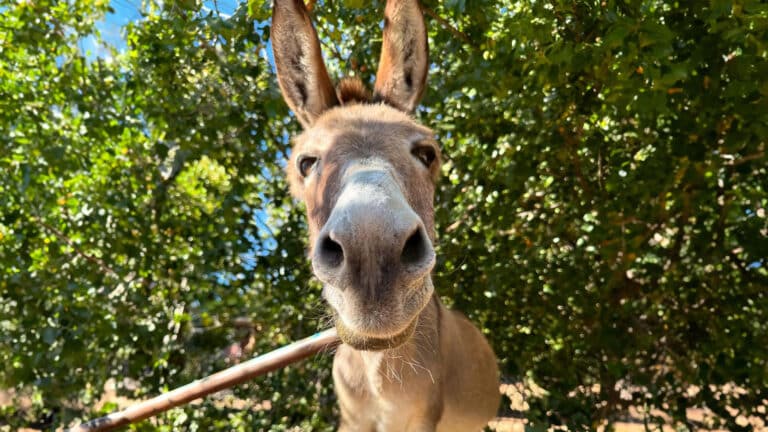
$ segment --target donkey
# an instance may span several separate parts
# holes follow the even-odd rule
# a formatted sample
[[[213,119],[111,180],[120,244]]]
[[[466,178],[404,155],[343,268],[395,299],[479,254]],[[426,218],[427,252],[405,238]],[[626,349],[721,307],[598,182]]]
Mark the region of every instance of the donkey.
[[[425,89],[428,64],[428,50],[425,23],[417,0],[387,0],[382,51],[372,97],[359,79],[345,78],[334,89],[323,61],[319,40],[302,0],[274,0],[271,35],[279,85],[285,100],[305,130],[295,138],[287,170],[292,193],[306,204],[310,237],[310,255],[314,273],[324,284],[323,295],[334,316],[334,324],[343,342],[334,357],[333,376],[341,412],[340,431],[474,431],[482,429],[495,414],[499,404],[499,375],[494,353],[482,334],[462,315],[446,308],[435,293],[430,274],[435,264],[434,191],[440,168],[440,150],[431,130],[415,122],[410,115],[416,108]]]

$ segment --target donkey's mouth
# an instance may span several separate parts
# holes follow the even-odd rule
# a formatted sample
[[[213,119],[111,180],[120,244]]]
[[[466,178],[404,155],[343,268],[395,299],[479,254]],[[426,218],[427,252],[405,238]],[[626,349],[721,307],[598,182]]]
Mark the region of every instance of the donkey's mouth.
[[[418,320],[418,314],[405,329],[395,335],[384,337],[379,337],[369,336],[356,332],[352,330],[344,324],[342,319],[335,313],[334,320],[336,329],[341,340],[346,344],[357,350],[370,351],[377,351],[396,348],[402,345],[409,340],[414,333]]]
[[[349,296],[349,289],[345,292],[326,284],[323,290],[323,295],[328,302],[339,337],[346,344],[357,350],[373,351],[397,348],[407,342],[414,333],[419,320],[418,318],[429,303],[434,293],[434,288],[430,277],[410,286],[404,298],[396,299],[391,298],[387,301],[379,302],[376,307],[364,306],[368,302],[355,296]]]

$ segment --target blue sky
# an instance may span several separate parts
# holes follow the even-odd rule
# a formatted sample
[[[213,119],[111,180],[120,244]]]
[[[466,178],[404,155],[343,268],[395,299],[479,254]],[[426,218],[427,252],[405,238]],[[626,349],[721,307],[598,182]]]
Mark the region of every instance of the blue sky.
[[[126,45],[123,36],[122,27],[130,22],[141,19],[141,0],[112,0],[111,3],[114,13],[108,13],[103,21],[97,25],[103,40],[107,43],[120,49]]]
[[[142,0],[111,0],[110,4],[114,12],[106,15],[104,20],[97,24],[102,40],[108,44],[115,47],[120,51],[125,45],[124,33],[122,29],[128,23],[141,19]],[[213,10],[217,10],[225,16],[231,15],[240,3],[238,0],[208,0],[203,2],[204,7]],[[96,56],[103,56],[109,54],[102,48],[96,45],[96,41],[92,38],[83,41],[83,48],[91,51],[91,55]]]

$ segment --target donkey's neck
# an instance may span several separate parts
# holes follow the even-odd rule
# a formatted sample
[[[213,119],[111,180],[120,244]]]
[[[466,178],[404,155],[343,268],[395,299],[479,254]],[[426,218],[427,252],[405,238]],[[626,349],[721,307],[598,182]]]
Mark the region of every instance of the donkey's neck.
[[[442,306],[436,294],[434,293],[427,306],[420,312],[414,333],[406,342],[396,348],[374,351],[356,350],[370,385],[380,391],[388,384],[405,384],[409,377],[415,376],[426,377],[434,382],[433,370],[440,355],[439,350],[439,334]]]

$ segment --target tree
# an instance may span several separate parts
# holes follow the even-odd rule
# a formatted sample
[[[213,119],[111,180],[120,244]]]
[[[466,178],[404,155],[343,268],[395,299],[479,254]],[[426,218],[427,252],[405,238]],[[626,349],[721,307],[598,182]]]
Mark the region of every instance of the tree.
[[[417,116],[435,130],[447,156],[438,201],[438,293],[485,329],[500,359],[505,380],[539,385],[544,391],[529,395],[527,416],[533,425],[565,424],[576,430],[614,419],[630,405],[661,409],[686,426],[686,407],[707,406],[731,429],[742,427],[725,407],[764,418],[758,408],[768,396],[768,352],[766,142],[768,135],[768,5],[759,1],[668,2],[578,1],[529,2],[454,0],[425,2],[432,59],[427,97]],[[322,328],[325,309],[306,261],[303,213],[288,196],[282,172],[290,137],[299,127],[281,100],[269,61],[269,2],[239,3],[231,17],[217,12],[215,2],[146,2],[141,19],[125,27],[126,49],[104,46],[94,26],[110,9],[104,0],[17,2],[0,5],[0,209],[0,388],[14,388],[33,403],[2,408],[0,427],[59,425],[98,414],[91,409],[108,378],[116,378],[119,392],[139,399],[203,376],[227,364],[221,351],[242,337],[239,317],[247,317],[255,352],[263,352]],[[321,356],[233,391],[234,398],[271,402],[271,409],[249,410],[221,398],[173,411],[138,429],[330,429],[335,421],[328,356]],[[357,74],[370,81],[378,58],[382,2],[314,2],[313,11],[332,75]],[[83,41],[97,41],[108,56],[84,52]],[[742,390],[722,392],[727,383]]]

